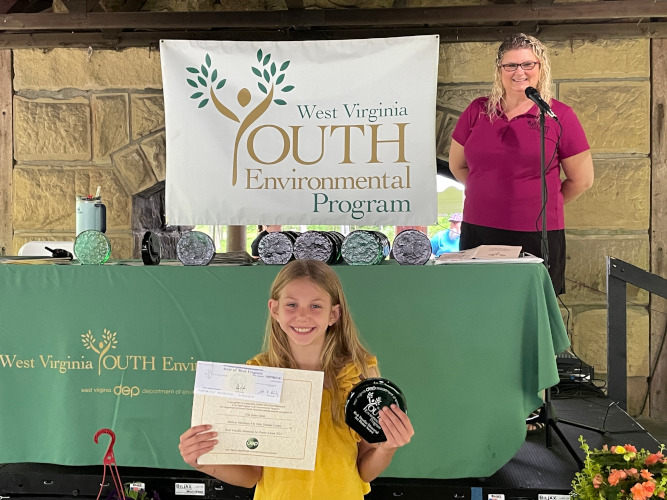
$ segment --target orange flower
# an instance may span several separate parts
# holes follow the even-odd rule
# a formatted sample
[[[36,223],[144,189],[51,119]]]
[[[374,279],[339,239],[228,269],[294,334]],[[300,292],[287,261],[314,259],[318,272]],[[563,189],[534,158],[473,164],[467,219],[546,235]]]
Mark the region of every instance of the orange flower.
[[[620,470],[612,469],[609,475],[608,480],[609,484],[613,486],[617,485],[619,482],[627,477],[627,475],[624,470]]]
[[[593,479],[592,481],[593,485],[596,489],[600,488],[604,480],[602,476],[603,475],[597,474]]]
[[[652,496],[652,495],[655,490],[655,483],[652,481],[647,481],[641,484],[644,491],[646,497],[648,497]]]
[[[657,452],[657,453],[649,455],[645,460],[645,464],[648,466],[652,465],[658,462],[663,458],[664,458],[661,452]]]
[[[642,485],[642,483],[637,483],[630,490],[633,496],[633,500],[644,500],[648,498]]]
[[[656,495],[660,498],[663,498],[664,500],[665,496],[665,491],[661,491]]]
[[[637,451],[636,447],[633,447],[635,446],[629,444],[625,444],[623,447],[627,453],[636,453]]]
[[[649,480],[653,477],[653,475],[650,471],[646,469],[642,469],[642,470],[640,474],[642,478]]]

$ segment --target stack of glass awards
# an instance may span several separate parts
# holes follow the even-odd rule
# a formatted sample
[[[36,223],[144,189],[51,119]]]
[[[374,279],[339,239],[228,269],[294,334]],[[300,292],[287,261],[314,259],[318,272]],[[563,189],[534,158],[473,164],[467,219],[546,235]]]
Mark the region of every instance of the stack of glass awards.
[[[356,230],[348,234],[343,243],[341,253],[344,260],[350,265],[372,265],[379,264],[390,254],[390,244],[388,238],[383,233],[376,231]]]
[[[402,265],[423,265],[430,259],[431,253],[431,245],[428,236],[422,232],[414,229],[408,229],[400,232],[395,238],[393,244],[393,255],[396,261]]]
[[[283,231],[277,232],[269,233],[260,240],[258,247],[259,258],[266,264],[273,265],[277,265],[286,264],[294,258],[294,245],[300,233],[292,231]]]
[[[341,250],[344,239],[343,235],[335,231],[306,231],[298,236],[294,245],[294,255],[296,259],[306,260],[307,259],[318,260],[326,263],[332,265],[339,263],[341,259]]]

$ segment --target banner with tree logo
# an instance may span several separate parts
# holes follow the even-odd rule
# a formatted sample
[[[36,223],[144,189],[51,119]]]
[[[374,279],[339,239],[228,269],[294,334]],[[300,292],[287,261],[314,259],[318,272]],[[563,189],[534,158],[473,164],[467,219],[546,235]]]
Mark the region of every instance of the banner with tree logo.
[[[379,39],[289,42],[161,41],[167,151],[166,196],[167,221],[171,224],[369,224],[428,225],[437,221],[437,205],[435,155],[435,122],[439,40],[436,35]]]

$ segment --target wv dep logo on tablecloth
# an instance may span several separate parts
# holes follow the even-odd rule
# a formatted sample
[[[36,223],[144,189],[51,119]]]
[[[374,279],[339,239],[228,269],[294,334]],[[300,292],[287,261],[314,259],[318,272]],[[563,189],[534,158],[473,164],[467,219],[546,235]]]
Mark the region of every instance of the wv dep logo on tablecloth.
[[[294,42],[161,41],[167,148],[166,210],[169,224],[254,224],[258,223],[311,224],[430,224],[436,220],[435,159],[435,105],[438,57],[437,36],[386,39]]]

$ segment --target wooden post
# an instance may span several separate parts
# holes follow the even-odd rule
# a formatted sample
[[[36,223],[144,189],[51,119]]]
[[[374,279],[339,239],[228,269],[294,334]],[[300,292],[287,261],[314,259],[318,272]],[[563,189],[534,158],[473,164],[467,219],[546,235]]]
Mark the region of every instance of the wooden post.
[[[13,255],[13,207],[12,198],[13,153],[12,84],[12,50],[0,50],[0,255],[4,254]]]
[[[230,225],[227,228],[227,247],[226,249],[228,252],[233,251],[246,251],[246,226]]]
[[[667,79],[667,39],[651,39],[652,49],[651,73],[652,77],[651,170],[651,195],[650,248],[650,272],[663,277],[667,277],[667,139],[665,135],[667,131],[667,89],[664,84]],[[664,350],[659,360],[657,356],[667,323],[667,300],[651,293],[650,300],[650,368],[655,370],[651,383],[649,414],[652,418],[667,415],[667,354]]]

